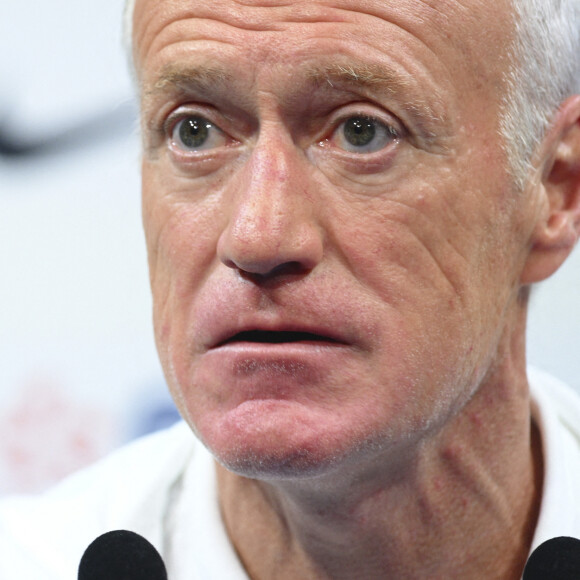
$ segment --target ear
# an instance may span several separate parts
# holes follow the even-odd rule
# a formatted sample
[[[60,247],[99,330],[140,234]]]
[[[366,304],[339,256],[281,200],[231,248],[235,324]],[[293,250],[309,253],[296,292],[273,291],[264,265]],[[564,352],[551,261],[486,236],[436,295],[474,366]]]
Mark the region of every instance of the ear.
[[[523,284],[529,284],[543,280],[555,272],[570,254],[580,236],[580,94],[567,100],[559,110],[555,120],[547,134],[540,150],[540,163],[539,167],[541,182],[534,186],[535,191],[526,193],[540,196],[537,220],[531,239],[531,248],[520,279]]]

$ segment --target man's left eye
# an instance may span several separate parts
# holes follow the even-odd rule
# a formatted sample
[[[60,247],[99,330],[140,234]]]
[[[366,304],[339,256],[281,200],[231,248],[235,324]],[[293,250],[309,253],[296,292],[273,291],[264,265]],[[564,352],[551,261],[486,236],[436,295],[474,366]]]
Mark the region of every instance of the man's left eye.
[[[203,151],[226,145],[227,139],[225,135],[219,128],[206,118],[196,115],[191,115],[181,119],[174,125],[171,137],[173,145],[182,150],[189,152]]]
[[[349,152],[360,153],[372,153],[380,150],[399,138],[399,135],[396,130],[375,118],[361,115],[362,116],[352,116],[342,122],[336,129],[329,140],[333,145]]]

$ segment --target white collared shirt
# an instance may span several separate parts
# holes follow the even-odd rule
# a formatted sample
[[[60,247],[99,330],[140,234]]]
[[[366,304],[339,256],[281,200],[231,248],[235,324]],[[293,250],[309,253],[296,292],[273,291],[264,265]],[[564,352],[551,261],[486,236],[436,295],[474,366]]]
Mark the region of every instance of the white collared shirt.
[[[541,507],[532,545],[532,550],[545,541],[558,536],[568,536],[580,538],[580,396],[562,383],[549,375],[533,369],[529,373],[529,381],[532,398],[532,414],[541,432],[544,462],[544,481]]]

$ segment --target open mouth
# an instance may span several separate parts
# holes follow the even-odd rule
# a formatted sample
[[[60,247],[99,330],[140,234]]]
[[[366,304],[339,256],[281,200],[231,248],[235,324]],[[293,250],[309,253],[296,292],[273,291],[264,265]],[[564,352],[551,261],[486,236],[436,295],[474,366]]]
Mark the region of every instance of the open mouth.
[[[241,332],[234,335],[220,344],[223,345],[238,342],[242,342],[274,344],[305,342],[315,342],[336,343],[337,341],[330,337],[307,332],[287,331],[273,331],[251,330]]]

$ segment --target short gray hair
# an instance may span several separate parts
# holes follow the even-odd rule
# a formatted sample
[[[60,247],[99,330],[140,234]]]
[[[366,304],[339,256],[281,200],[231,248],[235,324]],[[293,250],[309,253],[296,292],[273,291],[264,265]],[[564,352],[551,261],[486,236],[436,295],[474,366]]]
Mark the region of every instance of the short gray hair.
[[[501,129],[510,168],[519,189],[523,189],[529,177],[533,157],[559,106],[569,97],[580,92],[580,0],[512,0],[516,19],[516,32],[512,49],[510,69],[506,78],[507,89],[503,98]]]
[[[516,22],[516,32],[510,56],[511,64],[505,79],[507,88],[503,100],[502,115],[500,121],[500,130],[511,171],[518,188],[523,189],[529,176],[533,156],[559,106],[571,95],[580,93],[580,0],[512,0]],[[126,0],[124,16],[124,33],[129,55],[132,56],[132,22],[136,0]]]

